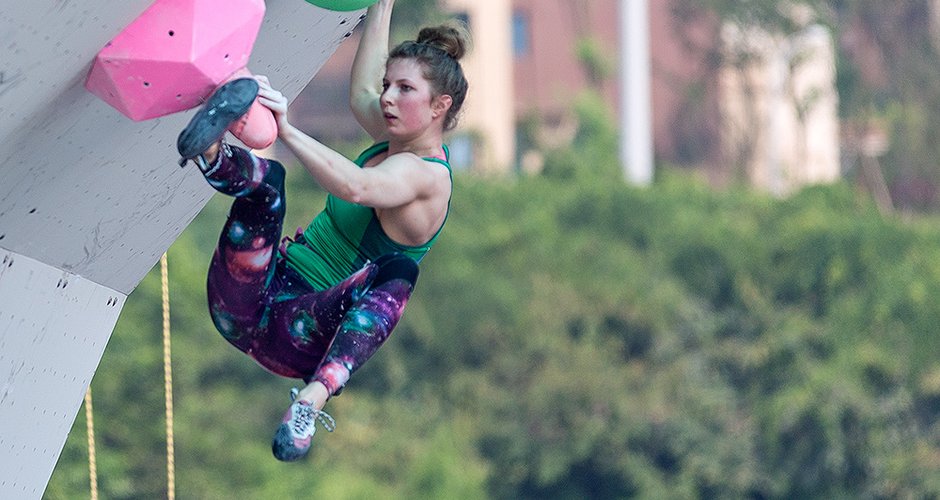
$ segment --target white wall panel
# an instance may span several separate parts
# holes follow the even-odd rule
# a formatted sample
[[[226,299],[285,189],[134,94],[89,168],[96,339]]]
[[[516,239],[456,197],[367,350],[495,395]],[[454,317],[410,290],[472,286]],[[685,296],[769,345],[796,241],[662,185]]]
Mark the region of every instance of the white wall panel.
[[[125,295],[27,257],[0,249],[0,498],[39,498],[44,490],[108,340],[126,299]]]

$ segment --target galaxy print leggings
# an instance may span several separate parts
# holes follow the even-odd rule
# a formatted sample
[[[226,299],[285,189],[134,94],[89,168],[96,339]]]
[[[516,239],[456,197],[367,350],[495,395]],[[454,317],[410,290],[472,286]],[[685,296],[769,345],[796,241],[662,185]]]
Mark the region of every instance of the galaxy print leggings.
[[[207,288],[210,313],[216,327],[225,339],[270,371],[283,376],[321,381],[332,395],[343,387],[352,373],[374,354],[398,323],[417,277],[418,269],[413,259],[400,254],[383,256],[329,289],[316,291],[298,274],[287,266],[278,250],[285,211],[284,183],[285,171],[279,162],[260,158],[241,148],[224,145],[215,166],[203,166],[203,175],[217,191],[235,197],[208,271]]]

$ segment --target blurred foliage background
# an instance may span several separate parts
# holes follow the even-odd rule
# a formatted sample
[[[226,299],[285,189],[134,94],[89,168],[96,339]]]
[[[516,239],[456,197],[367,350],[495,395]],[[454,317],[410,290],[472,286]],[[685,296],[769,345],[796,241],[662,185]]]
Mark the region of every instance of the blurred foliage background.
[[[442,239],[424,261],[417,289],[394,336],[327,407],[338,422],[336,433],[319,432],[309,459],[288,465],[272,459],[269,443],[296,382],[268,374],[218,336],[206,312],[205,273],[230,201],[217,195],[169,251],[176,419],[176,492],[180,498],[822,498],[937,498],[940,494],[940,302],[940,224],[929,213],[887,218],[848,183],[806,189],[787,199],[773,198],[739,186],[716,191],[683,169],[659,168],[654,186],[642,190],[620,183],[615,130],[605,105],[588,95],[576,104],[582,129],[570,146],[547,152],[542,175],[493,180],[457,173],[452,213]],[[129,298],[93,382],[99,485],[102,498],[158,498],[166,495],[159,269],[153,270]],[[44,497],[51,499],[86,497],[89,487],[84,413],[80,412]],[[289,171],[287,228],[306,225],[323,204],[324,194],[297,165]],[[431,2],[401,0],[402,8],[426,17]],[[872,10],[891,2],[832,3]],[[902,156],[884,163],[907,173]],[[365,143],[335,145],[351,155]]]
[[[340,422],[335,434],[320,433],[309,461],[281,465],[269,455],[270,436],[287,404],[291,381],[269,375],[219,337],[206,314],[204,276],[229,200],[217,196],[169,251],[176,393],[177,492],[184,498],[374,497],[493,498],[933,497],[940,494],[940,338],[935,334],[940,315],[940,235],[934,218],[884,219],[870,202],[845,185],[811,188],[783,201],[739,189],[716,192],[690,177],[664,174],[651,189],[634,189],[598,173],[599,134],[590,134],[556,157],[571,167],[500,183],[458,174],[452,214],[444,237],[426,259],[416,292],[395,335],[327,407]],[[94,380],[100,487],[104,498],[155,498],[165,489],[159,270],[153,271],[131,295]],[[88,492],[84,417],[80,413],[45,496],[74,499]],[[305,224],[324,198],[298,167],[290,171],[288,227]]]

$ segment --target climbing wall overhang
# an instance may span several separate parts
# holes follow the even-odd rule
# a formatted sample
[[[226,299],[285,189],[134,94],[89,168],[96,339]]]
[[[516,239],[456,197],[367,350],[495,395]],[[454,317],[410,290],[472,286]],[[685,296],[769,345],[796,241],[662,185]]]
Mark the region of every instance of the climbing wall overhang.
[[[214,193],[195,169],[176,167],[175,139],[193,110],[135,123],[87,91],[83,85],[93,59],[105,44],[151,4],[151,0],[104,0],[91,2],[38,0],[6,3],[0,11],[0,263],[0,427],[0,498],[37,498],[41,497],[127,295],[133,290]],[[257,74],[266,74],[289,99],[296,96],[358,22],[364,11],[332,12],[299,0],[273,0],[269,3],[248,67]]]

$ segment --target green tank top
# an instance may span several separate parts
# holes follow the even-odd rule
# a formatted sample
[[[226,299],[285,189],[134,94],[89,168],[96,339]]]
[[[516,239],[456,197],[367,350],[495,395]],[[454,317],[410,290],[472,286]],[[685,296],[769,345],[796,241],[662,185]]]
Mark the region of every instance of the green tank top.
[[[303,232],[303,242],[291,242],[286,246],[285,257],[286,264],[301,275],[315,290],[324,290],[338,283],[365,265],[383,255],[395,252],[404,253],[419,263],[439,236],[444,223],[428,242],[418,246],[408,246],[393,241],[383,230],[373,208],[346,201],[328,194],[324,210],[319,213]],[[371,158],[388,150],[388,141],[374,145],[362,152],[354,162],[361,168]],[[444,149],[446,161],[436,158],[423,158],[424,160],[439,163],[445,166],[453,179],[449,159],[449,151],[445,144]]]

